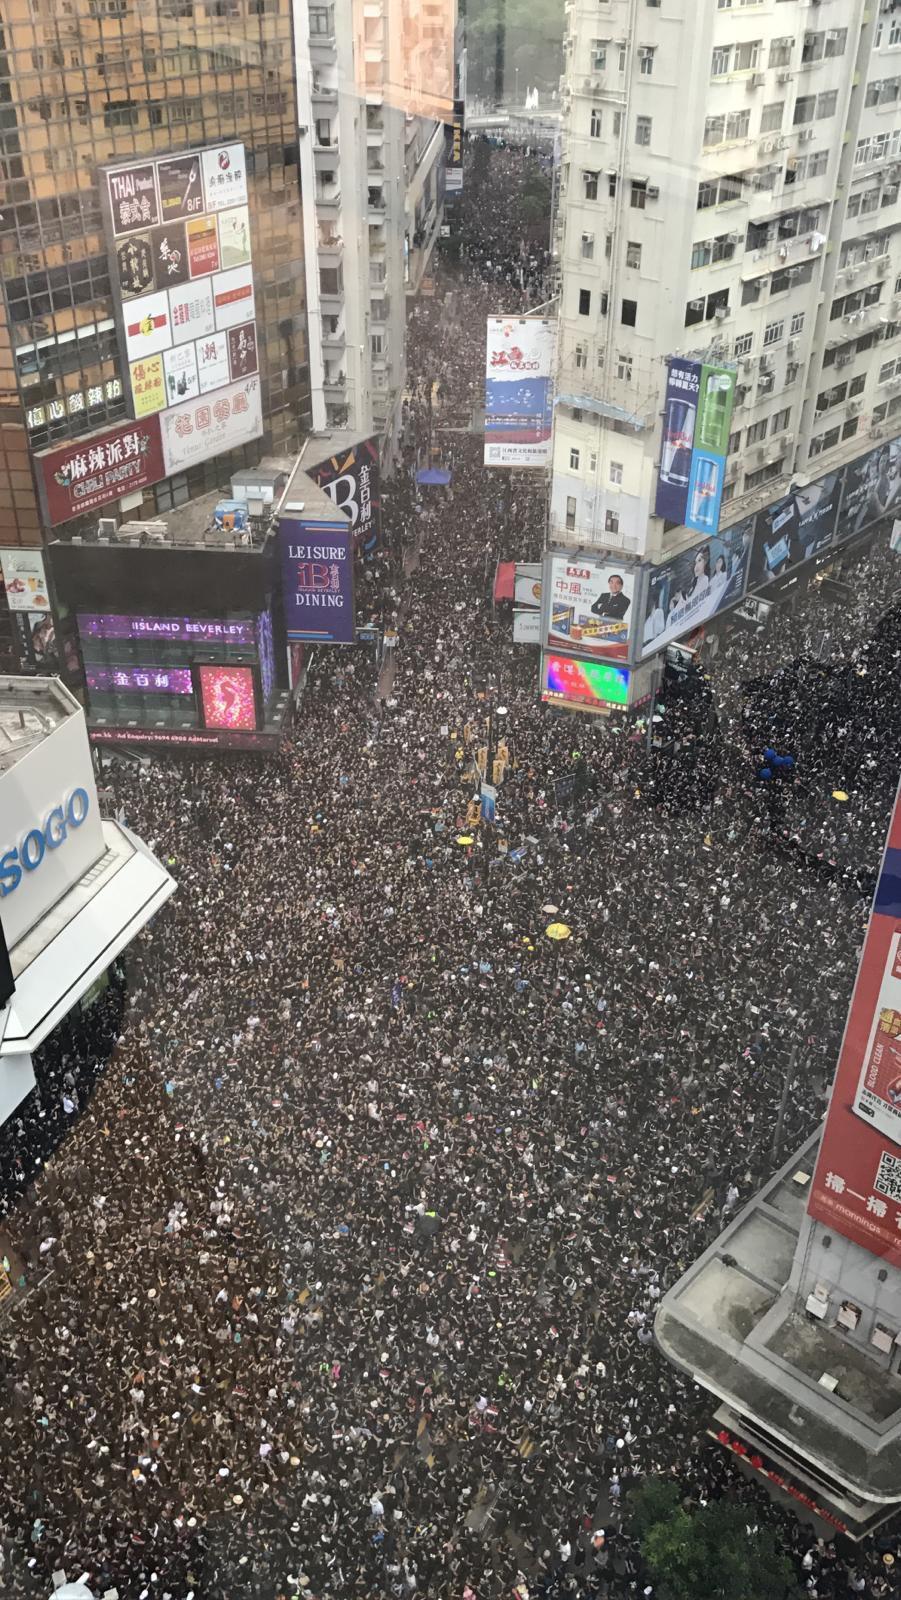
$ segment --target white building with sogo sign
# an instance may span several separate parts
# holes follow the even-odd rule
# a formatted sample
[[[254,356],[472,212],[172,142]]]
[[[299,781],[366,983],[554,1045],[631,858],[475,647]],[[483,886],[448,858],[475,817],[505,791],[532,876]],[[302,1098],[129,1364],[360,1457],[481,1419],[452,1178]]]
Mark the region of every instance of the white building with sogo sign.
[[[128,828],[102,817],[82,707],[58,680],[0,677],[0,921],[9,953],[16,990],[0,1011],[0,1125],[36,1086],[33,1052],[86,994],[177,887],[173,878]]]

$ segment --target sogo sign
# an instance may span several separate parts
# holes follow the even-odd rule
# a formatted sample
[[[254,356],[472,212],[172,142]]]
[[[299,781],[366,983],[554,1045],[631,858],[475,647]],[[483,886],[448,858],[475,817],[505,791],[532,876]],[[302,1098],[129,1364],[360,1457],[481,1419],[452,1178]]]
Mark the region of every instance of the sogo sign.
[[[81,827],[87,818],[90,807],[90,799],[85,788],[76,788],[60,804],[52,808],[41,826],[32,827],[21,838],[19,843],[4,851],[0,857],[0,899],[4,899],[15,891],[22,882],[23,874],[34,872],[41,866],[47,852],[58,849],[66,840],[70,831]]]
[[[69,890],[104,857],[106,847],[83,712],[71,714],[60,726],[0,775],[0,913],[8,946],[12,949]]]

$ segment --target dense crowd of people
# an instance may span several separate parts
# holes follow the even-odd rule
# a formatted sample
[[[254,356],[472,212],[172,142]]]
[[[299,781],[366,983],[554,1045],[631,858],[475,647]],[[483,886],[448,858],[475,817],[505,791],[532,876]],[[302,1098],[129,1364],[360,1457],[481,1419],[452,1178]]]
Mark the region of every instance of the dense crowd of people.
[[[420,1597],[489,1600],[515,1592],[582,1596],[650,1592],[623,1510],[637,1477],[673,1475],[693,1503],[727,1492],[780,1524],[810,1595],[883,1594],[892,1582],[872,1552],[850,1557],[774,1506],[705,1437],[711,1403],[658,1356],[651,1329],[659,1296],[767,1174],[786,1059],[796,1045],[802,1064],[785,1116],[785,1154],[816,1126],[832,1074],[868,909],[856,883],[781,847],[754,771],[772,717],[788,716],[797,774],[784,825],[827,816],[844,738],[844,701],[823,737],[802,677],[777,677],[826,631],[835,668],[868,662],[871,694],[854,702],[856,764],[838,773],[848,793],[837,840],[858,863],[877,863],[901,756],[895,633],[873,634],[873,616],[897,594],[897,562],[884,539],[857,557],[859,602],[804,595],[759,634],[727,629],[705,667],[716,718],[675,720],[665,747],[650,750],[632,718],[569,719],[537,704],[535,658],[489,601],[496,559],[537,557],[545,519],[541,484],[484,470],[479,437],[442,426],[481,407],[485,315],[537,302],[538,282],[517,289],[520,252],[507,224],[528,164],[514,151],[494,150],[464,208],[465,265],[439,277],[437,300],[412,306],[404,462],[385,496],[390,549],[360,582],[399,637],[380,697],[371,665],[321,651],[293,729],[275,760],[165,761],[114,777],[118,805],[178,878],[178,894],[125,958],[126,981],[95,1001],[96,1045],[77,1043],[94,1090],[79,1092],[68,1048],[41,1063],[41,1090],[4,1131],[21,1146],[5,1224],[27,1287],[1,1326],[0,1586],[7,1595],[43,1596],[57,1567],[125,1597]],[[470,827],[474,756],[489,719],[510,753],[494,828]],[[44,1169],[42,1140],[66,1092],[70,1131]],[[447,490],[415,484],[430,448],[452,475]],[[478,266],[500,263],[504,305]],[[572,930],[562,942],[545,936],[552,921]]]

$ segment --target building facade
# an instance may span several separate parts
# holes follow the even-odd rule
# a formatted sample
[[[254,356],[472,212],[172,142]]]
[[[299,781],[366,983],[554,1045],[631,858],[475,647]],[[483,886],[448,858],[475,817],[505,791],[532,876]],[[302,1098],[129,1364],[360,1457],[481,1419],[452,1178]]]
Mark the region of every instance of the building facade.
[[[315,428],[383,436],[383,460],[390,460],[397,437],[406,374],[405,331],[406,295],[418,291],[438,234],[441,213],[444,142],[441,122],[426,112],[443,110],[440,93],[433,104],[421,94],[423,40],[414,7],[409,18],[401,0],[339,0],[331,6],[298,1],[295,10],[298,110],[304,191],[314,198],[304,221],[307,241],[307,291],[311,314],[311,347],[321,352],[321,367],[312,366]],[[443,44],[450,69],[453,49],[453,13],[442,6],[435,17],[436,41]]]
[[[737,385],[720,524],[738,522],[792,485],[843,465],[901,427],[901,123],[901,19],[888,0],[866,9],[849,0],[747,4],[734,0],[664,0],[664,4],[613,0],[594,6],[572,0],[565,46],[564,142],[556,230],[561,286],[550,535],[554,542],[602,546],[656,561],[680,549],[690,535],[654,514],[667,357],[678,354],[736,365]]]
[[[289,0],[58,0],[8,0],[0,24],[0,67],[4,100],[0,178],[2,301],[0,305],[0,358],[3,368],[0,427],[0,550],[39,546],[52,527],[62,538],[96,529],[98,504],[61,522],[38,491],[48,453],[72,444],[121,446],[113,431],[136,416],[134,387],[123,345],[121,298],[106,213],[104,169],[190,151],[244,149],[247,217],[252,253],[251,305],[255,301],[256,404],[262,416],[256,437],[171,471],[157,470],[136,491],[104,501],[108,515],[152,519],[220,486],[267,454],[294,454],[312,423],[292,17]],[[0,604],[0,661],[34,667],[22,626]]]

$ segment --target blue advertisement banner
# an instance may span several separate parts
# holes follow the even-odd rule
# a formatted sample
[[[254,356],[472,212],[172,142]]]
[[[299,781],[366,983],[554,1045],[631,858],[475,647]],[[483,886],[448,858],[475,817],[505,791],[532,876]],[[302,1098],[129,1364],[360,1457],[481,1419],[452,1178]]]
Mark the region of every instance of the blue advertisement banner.
[[[656,515],[679,524],[685,523],[688,509],[689,490],[692,474],[695,426],[700,393],[701,363],[674,357],[669,363],[664,406],[663,432],[655,509]]]
[[[351,644],[355,642],[353,583],[353,530],[343,519],[341,526],[322,520],[282,518],[279,527],[284,614],[288,642]]]

